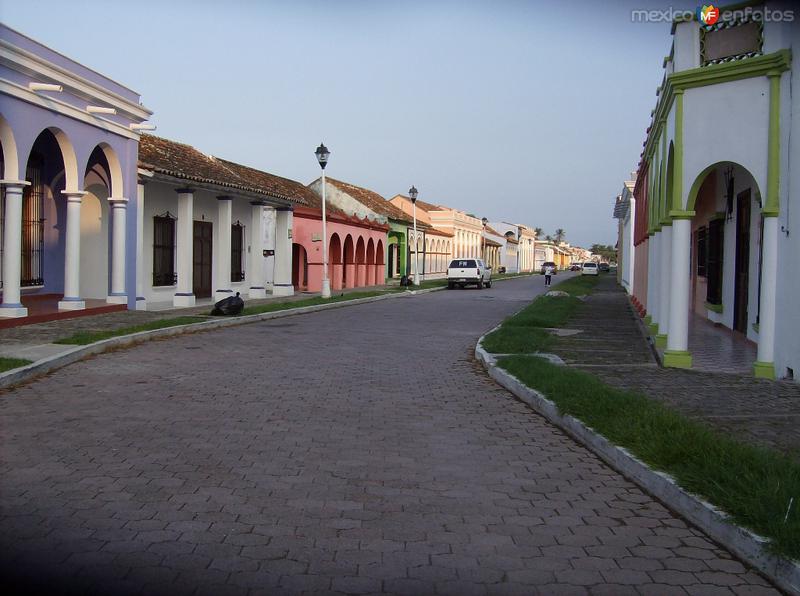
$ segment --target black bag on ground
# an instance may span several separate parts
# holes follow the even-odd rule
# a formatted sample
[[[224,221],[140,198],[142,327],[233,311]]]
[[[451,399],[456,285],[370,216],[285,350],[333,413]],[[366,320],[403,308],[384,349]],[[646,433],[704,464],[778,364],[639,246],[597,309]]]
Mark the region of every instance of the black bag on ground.
[[[237,291],[235,296],[231,296],[215,303],[214,307],[210,314],[213,316],[221,316],[219,315],[232,316],[239,315],[242,311],[244,306],[244,302]]]

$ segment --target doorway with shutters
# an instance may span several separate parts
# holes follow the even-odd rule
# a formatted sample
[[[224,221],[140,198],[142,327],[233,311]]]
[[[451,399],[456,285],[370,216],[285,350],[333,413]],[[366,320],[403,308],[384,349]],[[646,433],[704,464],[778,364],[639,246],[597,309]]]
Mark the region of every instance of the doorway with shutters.
[[[193,234],[193,293],[198,298],[206,298],[211,297],[212,291],[212,270],[213,248],[213,226],[211,222],[199,221],[194,221]]]

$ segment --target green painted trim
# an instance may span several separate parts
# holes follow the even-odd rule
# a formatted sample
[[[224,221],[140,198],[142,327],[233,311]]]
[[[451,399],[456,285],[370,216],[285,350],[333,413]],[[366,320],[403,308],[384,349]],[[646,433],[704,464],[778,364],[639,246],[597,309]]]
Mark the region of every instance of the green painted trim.
[[[663,129],[662,134],[661,153],[662,157],[659,178],[659,207],[661,217],[666,213],[665,202],[666,191],[667,161],[667,145],[666,120],[662,119],[661,124]]]
[[[667,77],[664,91],[661,96],[656,109],[656,117],[653,122],[657,122],[668,114],[672,106],[676,90],[681,90],[767,75],[771,71],[783,72],[791,67],[791,50],[783,49],[766,55],[690,69],[673,73]],[[644,154],[649,154],[661,131],[659,127],[653,126],[646,142]]]
[[[649,314],[645,316],[644,321],[645,325],[649,327],[650,326],[652,322],[652,318]]]
[[[689,369],[692,368],[692,356],[690,352],[677,350],[666,350],[664,353],[663,363],[665,367]]]
[[[681,219],[686,219],[690,220],[694,218],[697,212],[693,211],[673,210],[669,212],[669,216],[672,220]]]
[[[670,203],[669,211],[676,210],[681,210],[683,206],[682,183],[683,155],[683,98],[684,92],[681,88],[675,91],[675,126],[673,144],[673,166],[672,189],[672,196],[667,198]]]
[[[757,322],[752,325],[752,329],[757,333],[761,332],[760,331],[760,326]]]
[[[766,362],[762,362],[756,361],[753,365],[753,372],[755,377],[764,379],[775,380],[776,378],[774,363]]]
[[[724,212],[716,212],[714,215],[709,218],[709,221],[724,220],[727,218],[727,214]]]
[[[659,223],[653,228],[653,232],[654,234],[662,231],[662,227],[661,223]]]
[[[762,213],[779,213],[779,186],[780,166],[779,162],[780,152],[780,86],[781,74],[778,70],[767,73],[770,84],[769,122],[768,137],[768,161],[766,200]]]
[[[668,336],[667,334],[659,334],[655,336],[655,344],[657,348],[664,348],[667,346]]]
[[[704,305],[707,310],[720,314],[722,314],[724,310],[724,308],[723,304],[715,304],[707,302],[705,302]]]
[[[672,221],[670,217],[666,216],[660,221],[660,225],[663,227],[668,227],[672,225]]]

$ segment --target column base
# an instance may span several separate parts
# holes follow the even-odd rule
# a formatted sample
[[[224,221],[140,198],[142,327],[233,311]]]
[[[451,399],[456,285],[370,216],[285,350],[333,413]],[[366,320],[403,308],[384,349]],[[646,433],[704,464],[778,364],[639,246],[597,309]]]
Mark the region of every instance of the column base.
[[[233,296],[234,294],[232,290],[216,290],[214,293],[214,301],[217,302],[226,298]]]
[[[58,310],[74,311],[75,310],[85,310],[85,301],[81,300],[77,298],[69,299],[71,298],[66,298],[58,302]]]
[[[755,378],[760,378],[772,380],[776,379],[774,363],[768,362],[762,362],[756,361],[753,365],[753,370]]]
[[[322,298],[331,298],[331,294],[330,279],[326,278],[322,280],[321,295]]]
[[[692,366],[692,357],[690,352],[677,350],[666,350],[664,353],[664,358],[663,362],[665,367],[690,369]]]
[[[20,318],[28,316],[28,309],[20,304],[12,304],[10,305],[0,305],[0,318]]]
[[[176,307],[190,307],[195,306],[196,299],[194,294],[175,294],[173,297],[173,305]]]
[[[140,311],[146,311],[147,309],[147,302],[145,298],[143,297],[137,297],[135,306],[135,310]]]
[[[655,346],[658,348],[666,348],[667,344],[668,337],[667,334],[659,334],[655,335]]]
[[[127,304],[128,300],[127,295],[123,294],[112,294],[107,297],[106,302],[112,304]]]
[[[294,296],[294,288],[292,284],[273,284],[272,291],[272,296]]]
[[[267,293],[265,287],[250,287],[248,291],[248,299],[262,299],[267,298]]]

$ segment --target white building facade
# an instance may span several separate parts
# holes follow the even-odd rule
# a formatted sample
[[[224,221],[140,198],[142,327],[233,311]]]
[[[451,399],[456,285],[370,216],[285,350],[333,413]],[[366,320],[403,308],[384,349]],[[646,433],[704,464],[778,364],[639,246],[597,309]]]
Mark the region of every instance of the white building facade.
[[[800,179],[796,156],[800,154],[800,113],[791,89],[800,89],[800,71],[791,58],[800,51],[800,18],[780,21],[753,17],[764,5],[755,5],[748,11],[725,11],[715,26],[706,26],[693,19],[673,24],[673,49],[664,64],[665,71],[638,175],[647,179],[635,201],[645,201],[648,220],[647,313],[657,333],[657,341],[665,345],[664,365],[691,368],[692,358],[688,343],[688,332],[692,313],[734,330],[759,346],[754,375],[769,378],[792,378],[800,365],[800,318],[795,313],[800,294],[800,234],[788,233],[800,226],[800,207],[797,195]],[[770,11],[796,9],[790,2],[767,2]]]

